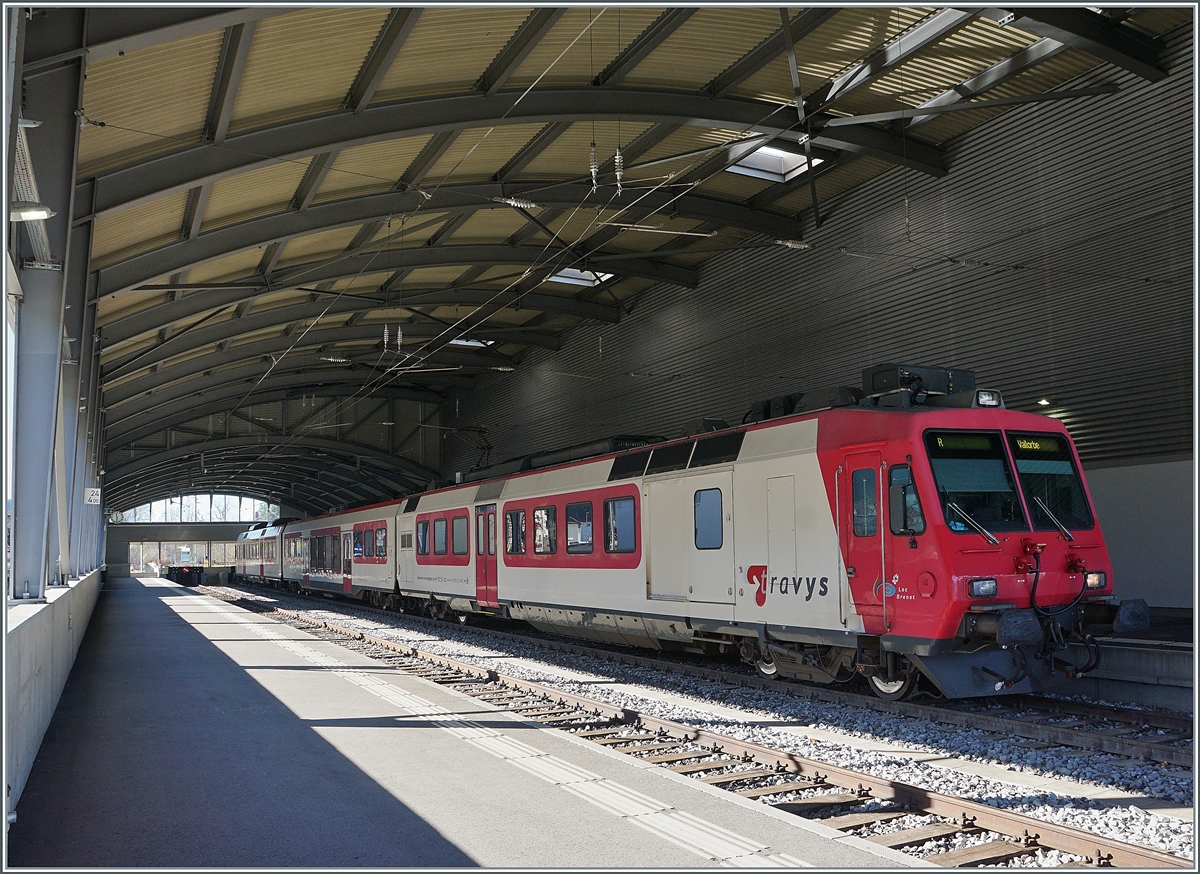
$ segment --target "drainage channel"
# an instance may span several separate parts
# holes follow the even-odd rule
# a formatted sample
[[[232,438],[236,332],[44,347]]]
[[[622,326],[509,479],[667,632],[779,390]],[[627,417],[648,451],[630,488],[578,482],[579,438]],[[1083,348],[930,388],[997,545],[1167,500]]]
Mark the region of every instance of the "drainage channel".
[[[1160,868],[1193,868],[1191,860],[1070,827],[1047,822],[965,799],[815,761],[742,740],[619,707],[469,665],[268,604],[237,598],[222,598],[254,612],[270,614],[309,633],[380,660],[411,675],[454,689],[483,703],[572,734],[580,738],[749,799],[761,800],[779,810],[811,818],[840,831],[874,830],[863,838],[892,849],[903,849],[942,867],[968,867],[1003,864],[1016,858],[1053,850],[1074,856],[1065,866]],[[973,838],[954,850],[945,847],[964,835]],[[846,811],[822,818],[813,816],[831,809]]]

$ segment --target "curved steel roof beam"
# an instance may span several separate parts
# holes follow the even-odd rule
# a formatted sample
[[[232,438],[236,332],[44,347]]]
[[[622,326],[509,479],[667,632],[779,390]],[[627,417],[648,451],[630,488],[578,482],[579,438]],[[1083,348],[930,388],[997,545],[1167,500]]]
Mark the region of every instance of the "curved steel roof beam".
[[[108,451],[179,425],[204,418],[210,415],[229,412],[232,405],[241,395],[215,400],[191,409],[186,408],[169,416],[152,422],[121,435],[105,433],[105,444]],[[356,396],[362,392],[362,386],[342,385],[326,385],[318,392],[300,391],[296,389],[280,389],[255,395],[253,405],[289,400],[303,394],[315,394],[322,398]],[[371,396],[377,398],[387,397],[408,400],[412,399],[410,390],[391,386],[372,389]],[[397,456],[394,463],[403,467],[407,464],[406,460]]]
[[[109,348],[115,345],[161,329],[193,316],[202,315],[244,301],[251,301],[269,292],[264,288],[253,286],[219,287],[209,290],[190,285],[186,291],[204,291],[204,294],[192,294],[115,319],[100,328],[102,342]],[[480,328],[472,334],[477,339],[558,349],[562,340],[556,335],[527,329],[497,326]],[[435,322],[417,322],[405,326],[405,335],[413,337],[435,337],[446,331],[446,327]],[[398,301],[359,294],[347,294],[345,298],[359,300],[379,308],[398,306]],[[445,290],[405,289],[404,296],[419,295],[428,291],[439,294]],[[377,327],[359,328],[365,340],[368,330],[378,334]],[[338,293],[331,291],[321,295],[327,300],[337,297]],[[538,309],[531,302],[527,308]],[[553,301],[542,301],[550,307]]]
[[[312,206],[302,211],[289,211],[227,227],[139,254],[98,269],[97,299],[106,297],[223,257],[339,227],[358,226],[366,222],[415,211],[422,201],[415,192],[382,194]],[[667,191],[639,198],[638,209],[670,208],[684,217],[715,221],[767,235],[789,233],[792,223],[782,216],[775,218],[734,204],[692,196],[677,197]],[[541,247],[525,250],[491,246],[450,245],[381,250],[370,246],[354,251],[401,257],[406,268],[445,264],[445,253],[457,251],[462,264],[488,260],[498,263],[535,263],[546,258]],[[694,269],[634,259],[626,263],[621,273],[694,287],[697,281]],[[433,197],[444,205],[431,205],[429,209],[441,212],[472,212],[495,205],[483,202],[477,192],[493,191],[500,197],[501,185],[483,184],[466,193],[450,189]],[[578,194],[579,200],[556,196],[552,201],[573,207],[590,198],[598,205],[606,202],[582,186],[561,186]],[[297,274],[295,270],[277,271],[272,276],[284,275],[283,282],[271,281],[276,288],[288,288],[286,276]]]
[[[364,310],[361,303],[348,294],[344,299],[329,302],[309,301],[246,314],[241,317],[199,325],[174,333],[171,337],[152,347],[104,363],[101,368],[102,380],[106,382],[131,374],[180,354],[243,335],[271,328],[281,328],[292,323],[317,319],[323,316],[337,316]],[[513,360],[493,352],[479,351],[455,362],[475,366],[512,366]],[[296,332],[291,338],[298,346],[307,339]],[[422,301],[410,300],[412,306]]]
[[[136,484],[111,492],[112,503],[124,503],[131,508],[152,501],[190,493],[216,493],[237,492],[242,495],[271,503],[301,502],[306,500],[299,495],[307,494],[308,513],[319,514],[333,503],[365,503],[372,500],[365,493],[349,490],[335,484],[323,482],[319,485],[305,486],[303,477],[289,478],[278,474],[258,473],[253,477],[244,477],[234,488],[227,480],[237,472],[189,478],[182,470],[165,472],[148,484]],[[301,483],[294,493],[292,486]]]
[[[399,462],[422,483],[440,476],[437,472],[409,459],[391,454],[371,446],[316,436],[292,436],[253,434],[223,438],[179,446],[145,455],[109,469],[106,482],[112,482],[114,477],[122,477],[140,472],[155,464],[191,458],[200,453],[205,455],[245,449],[283,447],[313,451],[336,457],[362,458],[386,470],[394,470]]]
[[[178,412],[184,412],[198,403],[211,403],[223,398],[227,407],[257,405],[256,396],[284,389],[302,390],[302,394],[321,394],[324,389],[331,386],[346,385],[362,389],[372,375],[357,371],[322,371],[314,373],[290,373],[272,374],[261,380],[250,379],[237,383],[219,379],[207,381],[211,388],[171,399],[157,400],[157,396],[152,395],[145,399],[150,405],[142,412],[121,414],[121,418],[106,417],[105,433],[109,440],[137,426],[137,422],[171,416]],[[391,385],[404,399],[436,403],[442,400],[441,396],[433,393]],[[365,392],[364,396],[372,396],[371,392]]]
[[[261,483],[265,481],[290,484],[294,479],[313,481],[319,475],[321,485],[328,490],[334,490],[353,496],[354,500],[380,501],[392,498],[394,493],[341,473],[310,465],[292,464],[255,468],[252,461],[212,465],[207,474],[197,474],[194,468],[181,462],[144,472],[139,482],[131,485],[135,488],[173,486],[184,491],[197,489],[196,485],[174,485],[183,482],[194,483],[202,478],[206,482],[232,479],[239,484],[243,482]]]
[[[111,403],[105,398],[106,427],[113,428],[133,417],[144,415],[164,405],[183,398],[198,397],[217,388],[254,382],[269,372],[271,376],[263,382],[302,370],[316,384],[328,384],[330,380],[360,384],[376,376],[383,376],[386,367],[375,368],[364,363],[344,365],[331,364],[315,356],[305,356],[294,359],[285,359],[272,368],[260,360],[230,370],[208,373],[190,380],[174,383],[171,387],[159,386],[150,394],[143,394],[121,403]],[[430,402],[440,401],[440,397],[435,395]]]
[[[790,129],[795,119],[794,107],[747,99],[713,98],[705,94],[619,87],[500,91],[490,97],[477,93],[413,99],[369,107],[359,114],[345,110],[283,123],[230,137],[222,147],[205,144],[187,147],[168,155],[143,161],[81,181],[76,190],[76,216],[98,215],[152,200],[158,197],[283,161],[306,160],[318,153],[397,138],[504,125],[604,120],[688,125],[775,135]],[[937,175],[945,173],[940,151],[894,136],[883,140],[889,160]],[[846,141],[843,131],[828,131],[813,141],[837,149]]]
[[[228,348],[220,352],[213,352],[172,364],[166,364],[156,371],[150,371],[113,387],[104,389],[104,403],[117,404],[142,394],[217,368],[288,350],[295,341],[295,336],[283,336]],[[343,342],[357,342],[368,329],[373,339],[378,339],[378,326],[338,328],[309,332],[301,345],[318,347]],[[406,381],[450,385],[470,389],[474,387],[474,377],[444,372],[435,374],[412,373],[406,376]],[[459,353],[444,347],[431,353],[425,361],[430,364],[448,366],[459,366],[472,357],[469,353]]]

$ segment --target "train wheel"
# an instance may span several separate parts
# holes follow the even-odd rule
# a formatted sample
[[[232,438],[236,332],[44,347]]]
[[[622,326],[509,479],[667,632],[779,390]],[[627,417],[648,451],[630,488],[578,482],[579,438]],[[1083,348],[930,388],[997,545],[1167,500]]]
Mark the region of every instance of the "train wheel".
[[[757,670],[763,677],[775,677],[778,673],[778,666],[775,662],[771,653],[768,651],[761,654],[754,664]]]
[[[917,675],[914,671],[894,680],[889,681],[883,678],[873,675],[867,677],[868,684],[874,694],[884,700],[894,701],[903,699],[911,693],[917,684]]]

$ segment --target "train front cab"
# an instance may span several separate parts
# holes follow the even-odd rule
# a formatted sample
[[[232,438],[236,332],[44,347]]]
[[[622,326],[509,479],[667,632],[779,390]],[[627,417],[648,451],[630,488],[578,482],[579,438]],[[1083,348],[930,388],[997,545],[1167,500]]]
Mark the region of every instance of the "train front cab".
[[[861,411],[847,415],[907,424],[905,435],[840,447],[837,452],[838,529],[846,576],[865,631],[857,662],[878,695],[899,698],[911,691],[918,670],[949,698],[1045,690],[1064,678],[1095,668],[1097,650],[1087,631],[1088,623],[1113,622],[1111,565],[1071,440],[1056,420],[1015,411],[974,409],[891,415]]]

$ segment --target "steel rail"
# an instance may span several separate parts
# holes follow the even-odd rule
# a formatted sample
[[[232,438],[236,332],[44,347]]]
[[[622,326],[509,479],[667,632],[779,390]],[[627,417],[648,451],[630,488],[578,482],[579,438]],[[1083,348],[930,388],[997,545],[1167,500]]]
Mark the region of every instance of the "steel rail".
[[[1172,747],[1144,740],[1106,735],[1079,729],[1042,724],[939,705],[920,704],[907,701],[886,701],[873,696],[824,687],[784,683],[778,680],[671,662],[671,669],[676,673],[792,695],[796,697],[836,704],[846,704],[927,721],[931,719],[941,723],[1019,737],[1024,739],[1085,749],[1193,769],[1195,754],[1191,747]],[[532,639],[550,649],[603,658],[640,667],[661,669],[665,662],[648,656],[598,649],[568,642],[529,637],[495,629],[475,628],[480,631],[507,639],[528,642]],[[1098,709],[1082,704],[1048,699],[1035,704],[1033,696],[1019,696],[1030,707],[1061,707],[1063,711],[1085,716],[1095,716]],[[1190,721],[1169,715],[1146,712],[1145,725],[1183,730],[1192,728]],[[1133,711],[1115,711],[1119,720],[1128,722],[1133,719]],[[356,609],[378,610],[366,605],[347,605]],[[411,620],[436,622],[405,613]],[[1157,725],[1162,721],[1169,721],[1168,725]],[[382,610],[385,615],[397,615]]]
[[[745,761],[754,761],[782,773],[799,775],[819,784],[826,783],[853,790],[867,790],[874,799],[895,801],[908,807],[1014,837],[1032,838],[1041,846],[1093,858],[1100,856],[1118,867],[1164,867],[1193,868],[1192,861],[1168,853],[1118,841],[1077,828],[1057,824],[972,801],[775,750],[750,742],[580,696],[427,652],[280,607],[265,608],[282,616],[375,646],[428,661],[470,676],[485,677],[492,682],[541,696],[597,716],[604,716],[629,725],[710,747],[712,751],[736,756]]]

